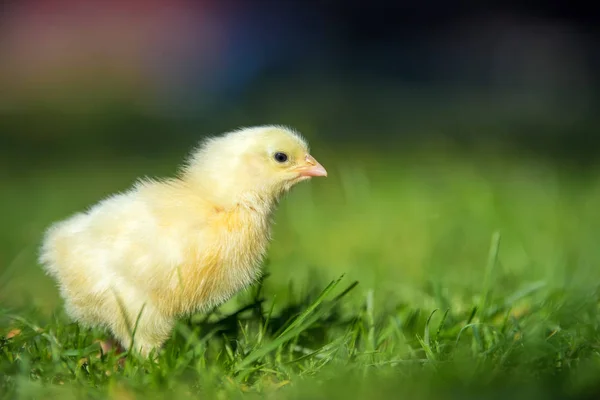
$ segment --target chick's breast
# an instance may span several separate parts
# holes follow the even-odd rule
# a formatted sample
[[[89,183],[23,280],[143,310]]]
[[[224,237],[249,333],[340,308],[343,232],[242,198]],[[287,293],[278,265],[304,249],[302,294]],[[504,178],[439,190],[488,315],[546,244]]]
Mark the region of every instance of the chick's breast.
[[[214,208],[206,214],[204,221],[197,220],[175,230],[180,236],[182,245],[182,260],[173,270],[166,286],[156,286],[152,298],[163,312],[177,315],[189,313],[199,309],[205,310],[224,302],[237,292],[252,283],[259,276],[259,265],[266,251],[269,239],[268,217],[254,214],[244,209],[225,211]]]

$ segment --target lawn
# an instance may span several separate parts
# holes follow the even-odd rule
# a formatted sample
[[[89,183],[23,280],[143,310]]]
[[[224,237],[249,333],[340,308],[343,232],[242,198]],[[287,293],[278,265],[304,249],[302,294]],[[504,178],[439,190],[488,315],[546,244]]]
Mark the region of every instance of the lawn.
[[[0,393],[3,398],[163,398],[229,398],[241,396],[283,398],[516,398],[592,398],[600,383],[600,249],[597,240],[600,229],[600,173],[578,171],[530,157],[470,155],[430,151],[404,153],[330,150],[314,154],[330,170],[329,178],[300,185],[283,202],[277,213],[274,235],[262,283],[237,296],[209,315],[194,315],[180,323],[156,362],[139,360],[132,354],[101,354],[97,340],[105,338],[104,332],[83,330],[65,318],[55,287],[36,264],[36,247],[43,229],[51,222],[78,211],[109,194],[126,188],[136,176],[173,174],[177,160],[170,158],[106,162],[93,160],[70,167],[50,167],[16,175],[8,172],[1,176],[0,289]],[[127,357],[122,367],[118,357]]]

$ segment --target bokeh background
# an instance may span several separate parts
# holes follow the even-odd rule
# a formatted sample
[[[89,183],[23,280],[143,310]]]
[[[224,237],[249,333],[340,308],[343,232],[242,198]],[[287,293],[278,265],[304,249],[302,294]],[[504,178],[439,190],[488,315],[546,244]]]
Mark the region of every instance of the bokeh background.
[[[47,224],[85,208],[107,195],[127,188],[138,176],[170,176],[190,149],[200,138],[244,126],[273,123],[290,125],[307,135],[316,156],[330,171],[329,178],[301,186],[281,207],[269,264],[273,291],[285,292],[289,281],[301,286],[316,275],[326,280],[343,273],[360,281],[362,290],[375,289],[379,301],[426,303],[436,291],[447,290],[460,308],[480,286],[492,235],[500,231],[502,276],[493,284],[513,288],[539,280],[561,287],[576,278],[591,284],[600,257],[594,239],[600,225],[596,210],[600,196],[597,171],[598,151],[600,60],[599,22],[591,6],[553,2],[535,6],[530,2],[351,1],[75,0],[15,0],[3,2],[0,23],[0,296],[4,305],[32,304],[52,310],[58,303],[55,289],[36,264],[36,247]]]

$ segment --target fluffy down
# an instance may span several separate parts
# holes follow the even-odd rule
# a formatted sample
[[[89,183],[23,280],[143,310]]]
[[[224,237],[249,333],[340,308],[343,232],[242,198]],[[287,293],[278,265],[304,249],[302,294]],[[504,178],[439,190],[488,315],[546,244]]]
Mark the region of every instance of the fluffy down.
[[[327,176],[326,171],[309,153],[306,141],[297,133],[280,126],[263,126],[238,130],[207,140],[194,150],[176,178],[161,180],[140,180],[131,189],[101,201],[86,211],[54,224],[46,232],[41,248],[39,260],[48,274],[56,280],[70,317],[86,327],[100,326],[108,329],[125,349],[131,348],[133,329],[137,321],[134,344],[135,349],[147,357],[153,349],[159,349],[169,336],[177,318],[194,312],[205,311],[222,303],[257,279],[270,237],[271,216],[281,196],[297,183],[315,176]]]

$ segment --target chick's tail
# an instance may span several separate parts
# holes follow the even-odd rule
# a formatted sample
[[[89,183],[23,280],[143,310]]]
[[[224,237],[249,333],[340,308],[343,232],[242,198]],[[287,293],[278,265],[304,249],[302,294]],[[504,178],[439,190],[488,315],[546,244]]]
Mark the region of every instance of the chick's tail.
[[[38,256],[38,261],[46,273],[56,279],[60,278],[61,255],[63,259],[67,250],[66,238],[64,234],[61,230],[61,223],[57,223],[48,228],[43,237]]]

